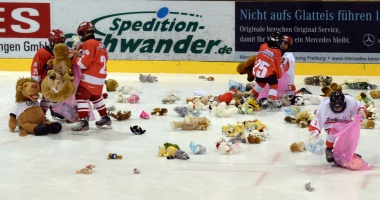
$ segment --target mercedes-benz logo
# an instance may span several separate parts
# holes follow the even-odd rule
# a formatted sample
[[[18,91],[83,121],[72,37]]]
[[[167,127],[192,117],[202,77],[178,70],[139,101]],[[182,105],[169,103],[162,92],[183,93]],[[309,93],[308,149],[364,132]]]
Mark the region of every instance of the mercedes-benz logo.
[[[367,34],[363,36],[363,44],[367,46],[372,46],[375,42],[375,37],[371,34]]]

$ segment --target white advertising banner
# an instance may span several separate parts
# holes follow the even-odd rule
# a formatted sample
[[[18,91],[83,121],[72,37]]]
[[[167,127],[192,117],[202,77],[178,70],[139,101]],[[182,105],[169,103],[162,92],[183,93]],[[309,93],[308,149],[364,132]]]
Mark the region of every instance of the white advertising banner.
[[[96,27],[96,37],[102,40],[109,52],[110,59],[127,60],[190,60],[213,61],[231,61],[235,60],[234,49],[235,44],[234,39],[234,2],[174,1],[134,1],[112,0],[103,1],[85,0],[80,1],[72,0],[52,0],[51,5],[52,27],[59,28],[69,37],[76,33],[78,25],[84,21],[91,21]]]

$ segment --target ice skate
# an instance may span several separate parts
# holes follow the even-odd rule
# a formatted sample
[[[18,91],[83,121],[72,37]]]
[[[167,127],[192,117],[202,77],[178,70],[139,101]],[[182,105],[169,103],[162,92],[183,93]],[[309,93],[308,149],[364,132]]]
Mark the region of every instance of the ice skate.
[[[72,134],[77,135],[87,135],[85,136],[89,135],[89,124],[87,120],[80,120],[77,125],[71,128],[72,132]]]
[[[97,128],[104,129],[112,129],[112,122],[109,116],[107,115],[103,117],[100,120],[95,122],[95,123],[97,127]]]
[[[266,110],[271,111],[279,111],[281,108],[281,102],[277,100],[268,99],[267,102],[267,106]]]
[[[50,112],[52,117],[52,119],[59,121],[64,121],[65,119],[66,118],[61,115],[53,111],[52,108],[50,108]]]
[[[333,151],[332,150],[334,149],[330,148],[326,148],[325,153],[327,162],[332,163],[330,162],[334,162]]]

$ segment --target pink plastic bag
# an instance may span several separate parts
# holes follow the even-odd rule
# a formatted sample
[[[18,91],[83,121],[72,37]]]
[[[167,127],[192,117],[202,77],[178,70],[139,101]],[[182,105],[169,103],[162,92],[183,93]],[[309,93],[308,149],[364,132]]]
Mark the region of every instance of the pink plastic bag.
[[[288,74],[287,73],[283,73],[283,75],[281,79],[278,79],[278,86],[277,93],[277,97],[281,97],[285,92],[289,83],[290,78]],[[268,98],[269,86],[269,84],[267,84],[262,90],[259,95],[258,99],[264,98]]]
[[[73,95],[64,101],[57,104],[51,109],[55,112],[61,115],[71,122],[77,122],[79,119],[79,115],[77,111],[77,107],[75,95],[76,91]],[[73,65],[73,69],[72,67],[74,78],[74,84],[77,89],[78,87],[82,73],[78,66]],[[90,102],[88,100],[89,108],[89,116],[90,116],[89,120],[91,121],[95,120],[95,117],[93,111],[92,111]]]
[[[361,158],[355,154],[359,140],[360,134],[360,123],[361,115],[357,115],[353,121],[349,123],[338,123],[334,124],[330,131],[330,135],[338,138],[335,144],[333,154],[335,163],[343,167],[353,170],[368,170],[373,168]]]

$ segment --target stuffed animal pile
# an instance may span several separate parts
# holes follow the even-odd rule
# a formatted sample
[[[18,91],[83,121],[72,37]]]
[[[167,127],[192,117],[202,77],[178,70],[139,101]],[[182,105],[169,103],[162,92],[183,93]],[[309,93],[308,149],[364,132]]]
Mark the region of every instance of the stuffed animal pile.
[[[180,128],[183,130],[201,130],[206,131],[210,124],[210,120],[205,117],[197,117],[189,115],[186,115],[183,121],[174,121],[170,123],[170,124],[173,129],[177,129]]]

